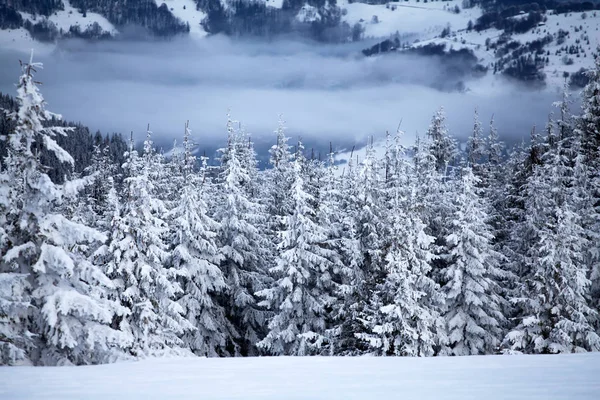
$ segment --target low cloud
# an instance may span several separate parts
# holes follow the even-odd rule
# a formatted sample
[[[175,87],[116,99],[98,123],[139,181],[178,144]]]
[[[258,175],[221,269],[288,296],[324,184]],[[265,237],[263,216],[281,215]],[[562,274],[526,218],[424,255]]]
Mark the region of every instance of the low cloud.
[[[395,131],[400,119],[410,141],[416,132],[425,133],[434,110],[445,107],[451,132],[463,140],[471,130],[473,110],[477,107],[484,124],[493,114],[504,140],[514,141],[527,136],[532,124],[543,125],[557,95],[555,90],[532,91],[492,77],[466,81],[467,92],[441,92],[431,87],[445,78],[445,72],[431,59],[397,54],[373,58],[363,58],[359,51],[370,44],[324,45],[294,40],[264,42],[234,41],[220,36],[196,42],[186,39],[164,42],[102,42],[93,44],[76,41],[63,42],[52,51],[39,57],[46,67],[36,76],[45,83],[42,89],[51,110],[104,132],[134,132],[138,139],[142,139],[147,122],[156,135],[156,141],[167,147],[182,136],[184,122],[189,119],[196,141],[210,150],[224,143],[226,114],[229,108],[234,119],[241,121],[263,152],[272,140],[279,113],[283,113],[292,137],[302,137],[307,146],[325,150],[331,140],[338,149],[364,144],[369,136],[383,137],[386,130]],[[18,60],[26,55],[0,49],[0,91],[12,94],[18,73]]]

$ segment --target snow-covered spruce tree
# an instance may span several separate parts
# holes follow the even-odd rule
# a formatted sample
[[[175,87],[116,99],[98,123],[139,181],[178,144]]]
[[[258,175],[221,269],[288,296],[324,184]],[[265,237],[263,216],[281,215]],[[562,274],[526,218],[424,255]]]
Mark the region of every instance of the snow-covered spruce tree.
[[[571,99],[571,94],[568,82],[565,78],[565,81],[563,85],[561,101],[555,102],[554,105],[559,111],[559,118],[556,122],[558,140],[564,140],[573,135],[573,118],[570,107],[573,102]]]
[[[501,255],[494,250],[492,243],[493,235],[487,221],[489,205],[479,196],[477,186],[478,180],[469,167],[463,169],[460,187],[454,202],[455,211],[453,217],[451,233],[447,238],[448,251],[446,258],[448,265],[444,271],[446,283],[442,289],[446,299],[446,308],[445,317],[447,324],[449,344],[448,353],[454,355],[492,354],[501,343],[506,323],[502,307],[503,300],[499,294],[498,281],[503,275],[499,267]]]
[[[104,232],[109,228],[112,217],[113,209],[110,201],[111,191],[115,190],[115,179],[117,167],[112,161],[109,152],[109,148],[98,143],[94,147],[91,163],[84,171],[84,176],[93,176],[93,180],[91,184],[87,186],[82,194],[82,198],[77,200],[80,204],[77,213],[77,217],[82,221],[91,226]]]
[[[385,276],[384,281],[378,284],[370,295],[370,308],[373,313],[366,318],[370,332],[366,333],[356,332],[357,336],[368,343],[372,350],[378,354],[406,356],[432,356],[439,341],[438,333],[443,337],[443,326],[439,313],[442,300],[436,284],[428,276],[434,256],[430,249],[434,238],[424,232],[425,226],[421,221],[415,208],[418,204],[415,194],[415,179],[403,147],[399,145],[400,132],[396,138],[396,144],[388,171],[387,197],[389,204],[385,221],[386,231],[384,268]]]
[[[276,265],[270,271],[276,280],[273,286],[256,293],[265,300],[260,303],[276,313],[268,324],[269,331],[267,335],[258,345],[265,353],[275,355],[303,355],[320,354],[323,348],[329,344],[329,338],[325,335],[326,327],[326,308],[331,306],[333,298],[329,296],[331,281],[331,251],[321,246],[327,239],[327,231],[316,222],[316,211],[311,204],[315,201],[306,189],[305,178],[302,173],[305,160],[300,142],[293,165],[293,181],[288,194],[293,206],[293,213],[285,218],[285,230],[281,233],[280,252]]]
[[[582,138],[582,149],[591,165],[596,166],[600,163],[600,55],[595,60],[595,68],[590,71],[589,76],[589,82],[584,89],[582,95],[582,109],[580,117],[578,118],[576,128]]]
[[[440,108],[434,115],[429,128],[427,132],[427,136],[429,140],[429,150],[435,161],[435,168],[438,173],[445,176],[448,172],[448,168],[455,158],[457,153],[457,146],[455,141],[449,134],[446,124],[446,117],[443,108]]]
[[[490,120],[488,137],[486,143],[486,161],[488,165],[496,166],[502,164],[502,158],[505,147],[503,142],[501,142],[499,138],[498,131],[495,125],[493,115]]]
[[[341,287],[343,275],[348,271],[343,256],[345,256],[343,238],[347,236],[342,223],[343,218],[340,210],[341,200],[340,186],[334,158],[335,155],[330,145],[327,165],[319,162],[322,173],[322,181],[318,207],[316,213],[316,220],[319,225],[325,228],[326,236],[323,246],[332,252],[334,256],[329,273],[332,281],[330,294],[335,297],[328,316],[328,331],[327,336],[331,338],[330,354],[334,354],[337,338],[333,339],[339,334],[339,328],[345,317],[344,306],[345,288]]]
[[[480,171],[480,165],[484,162],[485,150],[485,140],[483,136],[483,131],[479,116],[477,109],[475,109],[474,116],[474,122],[472,134],[470,136],[467,143],[467,160],[469,164],[473,169],[475,174],[478,175],[483,171]]]
[[[6,263],[5,256],[12,246],[11,236],[15,234],[14,229],[18,227],[14,224],[19,212],[13,208],[17,203],[21,185],[15,179],[17,178],[16,163],[12,163],[12,156],[10,150],[4,160],[6,168],[2,170],[2,163],[0,163],[0,254],[3,258],[0,258],[0,365],[31,364],[30,352],[34,345],[32,332],[27,319],[31,302],[31,287],[28,281],[28,274],[26,270],[21,271],[20,265],[13,263]],[[2,140],[6,140],[5,136]]]
[[[27,360],[43,365],[66,364],[88,364],[106,362],[118,357],[122,348],[128,345],[128,336],[108,326],[115,317],[125,315],[127,311],[105,296],[113,285],[99,268],[89,262],[88,253],[97,243],[106,239],[103,235],[91,228],[74,222],[57,213],[56,208],[67,198],[77,195],[90,180],[67,181],[62,185],[55,185],[47,175],[45,166],[39,162],[38,153],[43,149],[52,152],[59,162],[73,164],[73,158],[56,143],[55,136],[67,134],[68,129],[46,125],[55,118],[61,118],[45,109],[45,102],[32,77],[41,64],[31,61],[23,67],[17,90],[18,111],[10,115],[17,127],[8,137],[8,155],[5,162],[8,167],[2,174],[3,188],[2,204],[4,244],[0,266],[0,284],[2,288],[0,300],[0,353],[2,364]]]
[[[357,178],[357,236],[362,257],[361,263],[364,275],[370,277],[366,280],[374,285],[377,277],[381,278],[381,263],[384,256],[382,252],[384,222],[383,217],[384,211],[383,183],[381,175],[381,166],[376,156],[372,140],[366,149],[365,158],[358,168]],[[364,287],[361,291],[367,290]]]
[[[291,184],[293,155],[290,150],[291,146],[288,143],[289,139],[286,135],[286,126],[282,116],[280,116],[276,132],[276,144],[269,149],[271,169],[265,172],[269,178],[270,184],[268,188],[267,204],[267,210],[269,218],[269,226],[271,238],[275,243],[277,234],[282,228],[282,218],[290,214],[291,207],[289,201],[286,197]]]
[[[183,153],[181,159],[183,186],[177,206],[167,214],[170,228],[170,254],[169,261],[172,268],[178,271],[182,285],[183,292],[178,300],[184,311],[185,316],[196,328],[185,333],[183,337],[183,345],[199,356],[220,356],[228,354],[226,348],[232,341],[231,334],[232,328],[226,318],[224,309],[218,302],[218,296],[224,294],[226,287],[225,280],[219,267],[222,256],[219,254],[216,240],[219,224],[207,215],[207,205],[203,198],[203,186],[199,176],[193,173],[195,158],[191,153],[190,132],[187,123],[183,143]]]
[[[346,299],[348,315],[344,325],[344,336],[348,336],[348,345],[355,348],[346,350],[351,354],[363,352],[369,350],[364,342],[359,340],[357,334],[370,332],[370,326],[367,322],[377,311],[377,306],[373,307],[371,300],[371,295],[377,285],[383,282],[385,274],[383,266],[385,255],[383,251],[384,244],[385,226],[384,215],[389,210],[385,210],[384,184],[381,165],[376,155],[372,140],[366,145],[366,152],[364,160],[359,164],[358,159],[349,161],[346,188],[344,195],[345,209],[346,216],[353,219],[345,224],[355,232],[347,241],[347,255],[352,269],[347,271],[347,294]]]
[[[357,170],[354,160],[351,156],[339,180],[340,189],[337,205],[339,215],[338,222],[338,227],[341,231],[338,251],[342,267],[340,271],[340,283],[338,290],[343,300],[336,308],[336,324],[332,333],[334,344],[334,355],[358,355],[368,350],[367,346],[354,335],[358,332],[366,332],[367,328],[362,320],[368,299],[363,290],[366,277],[364,266],[364,254],[359,235],[358,221],[359,197]],[[329,169],[333,175],[333,160],[331,160]]]
[[[221,150],[221,169],[218,187],[220,199],[215,218],[220,224],[218,235],[220,250],[222,256],[221,267],[229,290],[223,298],[223,302],[228,318],[236,329],[235,336],[235,343],[230,343],[229,354],[234,355],[252,355],[256,353],[255,344],[263,337],[266,324],[266,312],[257,305],[256,292],[265,288],[267,283],[266,260],[268,256],[268,242],[259,227],[264,226],[266,217],[262,206],[251,194],[254,187],[251,177],[257,174],[251,169],[256,168],[255,160],[251,165],[242,165],[242,156],[248,162],[248,157],[243,155],[248,142],[233,129],[233,121],[229,118],[227,123],[228,137],[227,147]]]
[[[533,199],[543,203],[546,199],[541,193],[535,194],[537,187],[530,182],[531,176],[537,167],[541,165],[544,145],[534,126],[531,132],[530,143],[527,147],[524,141],[511,152],[505,167],[507,178],[502,195],[504,202],[502,211],[506,235],[502,245],[502,251],[508,262],[508,270],[518,278],[524,276],[532,267],[535,247],[530,245],[536,240],[537,227],[543,220],[543,216],[532,211],[532,207],[536,209],[545,209],[544,205],[528,201],[528,199]]]
[[[274,265],[277,254],[277,247],[279,239],[279,232],[283,230],[283,218],[291,213],[290,200],[286,197],[291,183],[292,170],[291,163],[293,156],[290,150],[291,146],[288,143],[289,139],[286,135],[286,129],[285,122],[280,114],[277,128],[274,132],[276,135],[276,143],[269,150],[269,158],[270,168],[260,173],[258,183],[261,188],[259,201],[263,207],[266,214],[265,226],[261,227],[267,240],[267,248],[269,255],[268,259],[264,260],[268,269]]]
[[[590,81],[582,93],[582,108],[580,117],[576,118],[574,133],[581,141],[581,154],[586,171],[587,188],[590,203],[593,210],[584,216],[584,226],[586,230],[586,235],[590,244],[587,256],[588,262],[591,266],[592,292],[591,290],[592,302],[596,310],[600,310],[600,56],[596,58],[595,67],[589,74]],[[600,335],[600,318],[596,323],[597,331]]]
[[[126,162],[123,166],[126,176],[124,183],[125,189],[122,207],[116,210],[112,223],[110,238],[106,246],[97,252],[97,256],[106,263],[106,271],[117,287],[117,296],[122,305],[130,311],[128,316],[114,321],[114,325],[132,337],[132,344],[128,349],[129,353],[136,357],[165,354],[184,353],[180,350],[182,343],[180,337],[194,327],[183,316],[184,310],[175,300],[183,292],[177,281],[182,272],[174,268],[168,268],[167,264],[168,254],[166,250],[165,237],[167,230],[165,219],[167,211],[162,201],[157,198],[155,180],[160,167],[156,165],[158,158],[154,152],[149,133],[144,145],[144,157],[139,157],[133,147],[133,139],[126,155]]]
[[[584,254],[588,244],[581,218],[577,211],[578,202],[573,178],[575,174],[572,161],[565,149],[578,148],[576,135],[559,141],[542,156],[542,164],[536,165],[526,184],[525,215],[522,229],[517,232],[523,241],[523,232],[528,232],[530,249],[522,260],[528,264],[521,270],[520,280],[522,284],[511,300],[518,308],[518,325],[506,335],[504,342],[507,352],[545,353],[579,352],[600,349],[600,339],[590,324],[598,314],[588,304],[590,285]]]
[[[418,206],[413,209],[420,214],[420,218],[426,225],[426,233],[435,239],[432,250],[437,257],[432,262],[433,269],[431,273],[433,280],[441,286],[446,282],[442,272],[446,265],[445,258],[440,256],[446,253],[446,238],[451,231],[451,219],[453,211],[452,202],[455,189],[454,181],[436,169],[436,157],[432,151],[434,147],[431,142],[418,139],[414,147],[414,154],[413,158],[416,183],[416,201]]]
[[[341,199],[340,182],[337,175],[333,151],[331,148],[327,165],[315,158],[311,161],[312,172],[309,171],[309,179],[314,180],[308,187],[313,189],[316,202],[314,203],[315,215],[314,222],[324,229],[325,238],[319,245],[328,259],[328,268],[322,270],[319,279],[319,286],[323,289],[322,297],[328,299],[325,316],[327,329],[325,335],[329,338],[327,347],[321,347],[321,353],[333,355],[338,351],[338,337],[347,317],[347,309],[345,303],[349,289],[348,284],[354,277],[356,271],[351,254],[353,249],[348,247],[354,242],[353,231],[346,231],[344,224],[344,216],[341,211]]]
[[[496,243],[504,239],[502,233],[499,238],[498,231],[503,231],[505,227],[504,213],[505,203],[504,189],[508,181],[506,165],[502,160],[504,149],[504,143],[499,140],[498,132],[492,116],[489,126],[489,130],[484,149],[484,159],[482,167],[482,172],[480,176],[483,195],[490,203],[492,207],[491,210],[492,214],[489,219],[496,233]]]

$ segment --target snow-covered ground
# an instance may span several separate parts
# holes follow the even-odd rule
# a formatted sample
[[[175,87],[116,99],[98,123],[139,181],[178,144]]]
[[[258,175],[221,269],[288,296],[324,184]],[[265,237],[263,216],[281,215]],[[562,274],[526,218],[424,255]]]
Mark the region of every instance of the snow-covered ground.
[[[391,2],[387,4],[378,4],[374,5],[355,2],[350,4],[347,0],[339,0],[338,5],[348,11],[342,19],[352,26],[356,23],[360,23],[364,28],[364,37],[387,37],[397,32],[403,35],[414,35],[421,40],[429,39],[439,35],[444,28],[449,25],[454,30],[461,29],[467,26],[469,20],[474,20],[481,15],[481,10],[477,8],[463,10],[457,14],[450,11],[457,5],[462,8],[462,0],[453,0],[445,2],[417,2],[413,0],[409,2]]]
[[[196,9],[196,3],[192,0],[155,0],[158,7],[164,3],[168,6],[171,13],[173,15],[180,20],[188,23],[190,27],[190,36],[195,39],[199,39],[205,37],[207,33],[200,24],[206,16],[204,12]]]
[[[411,41],[415,47],[434,42],[442,42],[455,49],[466,48],[472,49],[482,64],[491,68],[495,58],[493,49],[486,49],[486,40],[496,41],[503,31],[492,28],[480,32],[466,30],[469,21],[475,22],[482,12],[480,8],[462,9],[462,1],[456,0],[445,2],[417,2],[413,0],[376,5],[361,3],[349,3],[345,0],[341,0],[337,3],[347,11],[342,19],[351,25],[358,22],[363,26],[365,37],[385,39],[398,33],[402,39]],[[564,80],[564,72],[573,73],[582,68],[589,68],[593,66],[594,59],[592,55],[600,44],[600,11],[576,12],[557,15],[551,10],[546,13],[547,21],[536,28],[526,33],[512,35],[512,39],[525,44],[550,34],[554,36],[554,40],[544,48],[550,52],[548,65],[544,69],[547,76],[547,83],[551,86],[561,87]],[[587,54],[567,55],[574,62],[567,66],[563,60],[565,53],[556,54],[556,50],[574,45],[581,45]],[[557,42],[557,35],[560,29],[570,32],[562,44]],[[449,26],[452,34],[445,38],[440,38],[441,31]],[[462,10],[457,14],[451,11],[458,5]]]
[[[324,399],[414,399],[507,400],[511,399],[544,400],[560,399],[575,400],[597,399],[600,392],[600,353],[550,356],[491,356],[422,358],[340,357],[336,358],[314,357],[298,357],[217,359],[193,358],[151,359],[143,361],[84,367],[0,367],[0,399],[89,399],[145,399],[246,399],[309,400]]]
[[[107,32],[113,35],[117,33],[116,29],[106,18],[99,14],[92,12],[87,12],[85,17],[79,12],[77,8],[71,6],[68,0],[63,0],[64,10],[57,11],[48,17],[49,21],[55,24],[58,29],[61,29],[68,32],[71,26],[79,26],[82,31],[84,31],[95,23],[98,23],[103,32]],[[22,17],[35,23],[40,18],[45,18],[38,16],[37,17],[25,12],[21,12]]]
[[[563,72],[573,73],[582,68],[591,68],[594,64],[593,54],[600,44],[600,11],[571,13],[556,15],[551,11],[546,12],[547,22],[540,26],[523,34],[513,34],[511,39],[524,44],[542,38],[548,34],[553,35],[554,40],[543,48],[549,52],[549,64],[544,68],[547,78],[547,83],[551,86],[561,86],[564,81]],[[485,42],[488,38],[493,41],[497,39],[502,32],[495,29],[490,29],[480,32],[473,31],[469,32],[462,29],[446,39],[435,39],[445,41],[456,49],[463,47],[471,48],[484,64],[490,65],[494,60],[494,50],[486,50]],[[586,54],[574,55],[569,55],[564,51],[556,55],[558,49],[581,45]],[[570,32],[564,39],[564,43],[559,43],[557,39],[559,30]],[[568,65],[563,62],[565,55],[573,60],[572,64]]]

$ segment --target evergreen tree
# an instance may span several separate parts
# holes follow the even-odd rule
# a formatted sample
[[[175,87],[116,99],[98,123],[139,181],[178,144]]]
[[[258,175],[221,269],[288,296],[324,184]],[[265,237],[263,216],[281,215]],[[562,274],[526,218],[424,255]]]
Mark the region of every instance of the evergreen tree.
[[[385,245],[386,251],[384,262],[385,280],[374,289],[370,301],[373,314],[367,319],[371,333],[356,333],[361,338],[367,341],[377,353],[385,355],[414,356],[433,356],[439,337],[443,337],[443,327],[439,318],[439,309],[442,300],[438,291],[439,287],[428,276],[431,270],[431,262],[434,256],[430,249],[434,238],[424,233],[425,227],[415,209],[416,204],[414,192],[416,180],[409,164],[405,159],[405,151],[398,143],[400,134],[398,134],[394,151],[391,157],[389,180],[387,191],[390,205],[385,223],[387,228]]]
[[[216,212],[216,220],[220,222],[219,237],[220,252],[222,256],[221,266],[229,291],[224,301],[227,315],[236,330],[233,334],[237,342],[231,344],[230,355],[242,354],[246,355],[255,353],[254,346],[262,337],[266,322],[265,312],[257,304],[255,293],[265,288],[267,282],[265,259],[268,255],[267,242],[259,228],[264,222],[265,217],[262,207],[255,197],[251,197],[253,183],[250,178],[254,175],[255,162],[250,165],[243,165],[242,160],[249,161],[244,155],[246,143],[240,140],[233,127],[233,121],[229,118],[227,123],[228,137],[228,146],[222,150],[220,184],[221,203]]]
[[[444,272],[446,284],[442,287],[446,300],[446,310],[445,317],[448,329],[449,353],[455,355],[492,354],[502,340],[503,328],[506,322],[503,313],[502,304],[497,281],[502,275],[499,269],[500,255],[493,248],[492,241],[493,235],[486,221],[489,208],[477,192],[477,179],[470,168],[464,168],[460,188],[454,203],[455,209],[451,232],[447,238],[448,250],[446,257],[448,265]]]
[[[90,180],[67,181],[62,185],[55,185],[47,175],[45,166],[40,163],[38,155],[41,150],[52,152],[59,162],[73,165],[74,159],[56,143],[57,135],[67,135],[69,128],[49,126],[48,122],[61,117],[46,110],[44,100],[33,78],[35,72],[42,65],[31,60],[24,66],[17,89],[18,111],[11,114],[17,128],[8,136],[8,155],[5,161],[7,169],[2,172],[3,189],[1,199],[3,234],[3,250],[0,265],[0,283],[3,295],[0,299],[0,352],[3,364],[30,360],[37,364],[89,364],[108,361],[118,356],[121,348],[128,344],[128,337],[108,326],[114,317],[126,314],[126,310],[105,296],[112,287],[110,280],[88,260],[90,250],[105,238],[102,234],[88,227],[70,220],[56,211],[66,198],[76,196]]]
[[[274,355],[300,355],[319,354],[329,340],[325,335],[326,327],[326,308],[330,307],[333,299],[329,296],[331,281],[331,252],[320,245],[328,238],[324,228],[316,223],[315,209],[310,205],[315,199],[306,191],[305,180],[302,171],[305,160],[302,154],[302,146],[300,142],[293,166],[293,182],[288,195],[293,205],[293,214],[285,218],[285,230],[281,233],[282,240],[279,246],[280,254],[275,267],[271,268],[271,272],[276,280],[273,287],[261,291],[257,294],[265,299],[260,303],[276,313],[268,325],[269,333],[258,345],[266,353]]]
[[[473,171],[478,176],[481,172],[478,167],[483,163],[485,154],[485,140],[483,137],[483,131],[477,109],[475,109],[474,118],[474,124],[472,133],[467,142],[467,160]]]
[[[429,141],[422,141],[418,137],[414,150],[413,160],[416,185],[415,211],[419,213],[420,218],[426,226],[425,232],[435,238],[431,249],[436,256],[432,263],[431,278],[442,287],[445,282],[445,278],[442,272],[447,265],[446,260],[442,255],[447,253],[446,237],[451,233],[451,225],[453,209],[451,201],[454,196],[455,188],[453,180],[443,172],[438,172],[436,157],[433,152],[436,147]],[[448,138],[449,143],[454,139]]]
[[[182,342],[180,337],[193,328],[192,324],[183,317],[184,310],[175,300],[182,290],[177,281],[182,274],[180,270],[167,267],[168,254],[166,250],[165,237],[167,233],[167,226],[164,218],[167,212],[163,202],[157,198],[155,184],[160,168],[157,164],[159,159],[153,149],[149,131],[144,146],[143,158],[138,156],[131,143],[124,168],[126,172],[124,203],[122,208],[117,208],[112,223],[111,237],[106,246],[97,253],[98,257],[106,263],[107,272],[114,282],[117,288],[116,294],[122,305],[130,311],[130,315],[126,318],[114,320],[113,324],[131,335],[133,342],[128,351],[136,357],[169,353],[179,353]]]
[[[203,199],[202,186],[199,177],[193,173],[196,158],[191,154],[190,131],[187,124],[183,144],[182,171],[182,179],[184,184],[177,207],[170,211],[168,215],[170,227],[171,248],[170,263],[173,269],[177,270],[181,278],[183,293],[178,300],[188,321],[192,323],[195,329],[189,331],[183,336],[184,346],[199,355],[206,356],[227,355],[227,345],[233,342],[231,335],[232,328],[226,318],[224,309],[217,301],[218,297],[226,292],[227,287],[219,265],[222,257],[219,253],[216,238],[219,224],[207,215],[207,205]]]
[[[336,325],[332,334],[335,338],[335,344],[334,353],[342,355],[355,355],[363,353],[368,349],[356,335],[358,333],[365,333],[368,329],[363,322],[366,312],[368,301],[365,285],[368,274],[365,268],[365,247],[361,243],[358,213],[360,202],[358,191],[359,183],[357,179],[356,167],[351,156],[339,183],[340,187],[337,205],[339,216],[335,218],[338,223],[337,227],[340,231],[338,251],[341,263],[339,293],[343,299],[334,310],[336,314]],[[330,157],[330,174],[334,175],[333,161]]]
[[[110,156],[109,151],[109,147],[95,144],[90,165],[84,169],[85,176],[93,176],[93,180],[83,193],[83,197],[80,201],[79,211],[77,216],[86,223],[102,231],[106,231],[109,227],[112,216],[113,209],[110,200],[111,192],[115,190],[115,177],[117,173],[117,169]]]
[[[572,137],[567,137],[548,150],[542,157],[542,164],[536,166],[526,185],[527,193],[525,204],[525,232],[529,233],[529,247],[526,253],[527,268],[520,270],[522,285],[519,289],[520,294],[511,300],[519,307],[519,324],[505,337],[505,345],[509,351],[536,353],[578,352],[588,350],[598,350],[600,342],[591,325],[597,314],[588,304],[590,284],[584,258],[584,251],[588,245],[581,223],[581,217],[575,211],[576,204],[573,191],[573,165],[564,149],[573,148],[564,142],[572,141]]]
[[[593,304],[596,310],[600,310],[600,55],[595,62],[595,68],[589,72],[589,82],[584,89],[582,95],[582,107],[581,114],[575,123],[574,135],[581,140],[581,164],[585,169],[585,178],[591,211],[584,216],[583,223],[590,246],[586,257],[591,270],[592,289],[591,294]],[[596,323],[597,332],[600,333],[600,318]]]
[[[450,137],[446,123],[446,117],[443,108],[440,108],[433,116],[432,121],[428,130],[427,135],[430,141],[429,145],[430,149],[429,150],[435,161],[435,168],[438,173],[445,176],[448,172],[448,168],[455,158],[457,154],[456,143],[454,139]]]

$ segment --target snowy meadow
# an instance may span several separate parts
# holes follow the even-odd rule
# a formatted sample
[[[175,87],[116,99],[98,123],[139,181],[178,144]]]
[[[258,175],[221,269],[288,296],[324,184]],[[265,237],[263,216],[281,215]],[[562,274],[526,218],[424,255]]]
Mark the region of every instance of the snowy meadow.
[[[360,357],[353,358],[295,357],[269,357],[236,359],[194,358],[157,359],[80,368],[0,368],[0,378],[4,384],[0,388],[0,397],[13,400],[40,399],[55,400],[124,398],[138,400],[175,398],[180,399],[243,400],[279,400],[283,398],[293,400],[364,400],[394,398],[425,400],[447,399],[452,400],[511,400],[524,399],[539,400],[596,400],[600,385],[597,378],[600,371],[599,353],[580,355],[540,356],[500,356],[425,358],[404,358]]]

